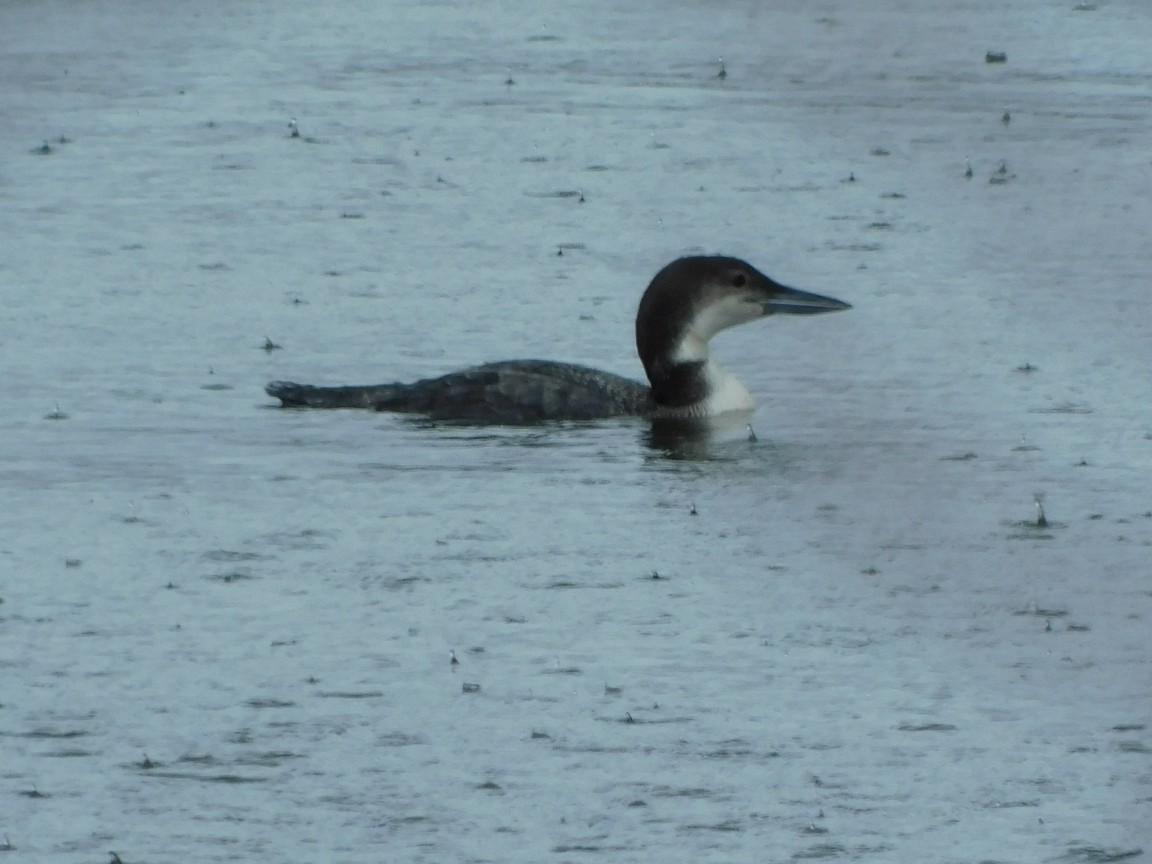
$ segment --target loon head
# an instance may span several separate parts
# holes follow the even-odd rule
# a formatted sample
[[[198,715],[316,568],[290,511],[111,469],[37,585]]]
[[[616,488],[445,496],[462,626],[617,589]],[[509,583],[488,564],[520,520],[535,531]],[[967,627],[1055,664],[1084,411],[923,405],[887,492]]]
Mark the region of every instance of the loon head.
[[[709,356],[708,342],[714,335],[724,329],[775,314],[815,314],[852,308],[842,301],[780,285],[741,259],[722,256],[696,256],[677,259],[657,273],[641,299],[636,320],[636,346],[650,383],[655,417],[702,419],[733,411],[751,411],[756,405],[746,388]]]

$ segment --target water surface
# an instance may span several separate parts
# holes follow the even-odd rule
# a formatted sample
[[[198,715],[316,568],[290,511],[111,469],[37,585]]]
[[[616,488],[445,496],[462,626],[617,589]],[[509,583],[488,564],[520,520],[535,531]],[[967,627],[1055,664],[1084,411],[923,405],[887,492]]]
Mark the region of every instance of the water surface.
[[[235,861],[1109,861],[1147,858],[1150,795],[1149,545],[1152,540],[1149,298],[1148,12],[1141,3],[807,3],[574,7],[261,3],[153,4],[49,1],[0,9],[0,291],[0,355],[8,396],[0,471],[0,832],[21,861]],[[742,255],[783,282],[852,302],[845,315],[766,322],[721,335],[714,348],[759,398],[756,438],[670,453],[631,421],[530,430],[445,428],[371,413],[278,411],[261,391],[271,378],[359,384],[431,375],[468,363],[514,356],[564,358],[636,376],[631,317],[647,279],[672,257],[697,251]]]

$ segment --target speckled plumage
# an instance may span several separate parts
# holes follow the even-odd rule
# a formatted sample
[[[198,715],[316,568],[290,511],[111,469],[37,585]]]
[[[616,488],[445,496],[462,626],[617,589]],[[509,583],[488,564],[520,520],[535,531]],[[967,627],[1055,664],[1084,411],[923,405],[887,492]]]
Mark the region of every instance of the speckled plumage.
[[[637,381],[584,366],[543,360],[513,360],[484,364],[416,382],[366,386],[320,387],[273,381],[266,389],[286,406],[321,408],[372,408],[379,411],[420,414],[435,420],[450,420],[479,423],[529,424],[556,420],[589,420],[650,413],[649,387]]]

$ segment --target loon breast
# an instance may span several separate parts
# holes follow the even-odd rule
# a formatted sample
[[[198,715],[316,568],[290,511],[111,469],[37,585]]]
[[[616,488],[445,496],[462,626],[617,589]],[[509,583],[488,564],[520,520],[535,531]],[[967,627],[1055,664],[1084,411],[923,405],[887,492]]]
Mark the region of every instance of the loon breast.
[[[774,314],[813,314],[851,308],[844,302],[779,285],[739,258],[694,256],[673,261],[656,275],[641,299],[636,320],[636,345],[650,385],[582,365],[543,360],[512,360],[489,363],[410,383],[340,386],[315,386],[275,380],[265,390],[287,407],[334,408],[362,408],[421,415],[435,420],[510,425],[629,416],[663,419],[706,419],[730,412],[754,410],[755,402],[746,388],[709,355],[708,342],[717,331]]]

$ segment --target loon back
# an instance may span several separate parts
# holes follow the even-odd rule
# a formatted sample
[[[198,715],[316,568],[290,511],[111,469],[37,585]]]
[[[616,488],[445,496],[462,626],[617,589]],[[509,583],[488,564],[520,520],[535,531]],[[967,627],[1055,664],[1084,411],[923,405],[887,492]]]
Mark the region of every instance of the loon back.
[[[702,420],[733,411],[750,411],[755,405],[747,389],[709,356],[708,341],[721,330],[773,314],[814,314],[851,308],[839,300],[782,286],[738,258],[693,256],[674,260],[655,276],[641,299],[636,320],[636,347],[651,386],[586,366],[539,360],[514,360],[485,364],[409,384],[321,387],[278,381],[270,383],[265,391],[288,407],[361,408],[423,415],[437,420],[514,425],[566,420],[588,420],[619,416],[639,416],[653,419]]]
[[[422,414],[430,419],[471,423],[523,425],[558,420],[590,420],[649,413],[649,388],[637,381],[584,366],[543,360],[517,360],[489,363],[410,383],[358,386],[318,387],[279,381],[267,385],[268,394],[280,399],[284,406],[319,408],[367,408],[381,411]]]

